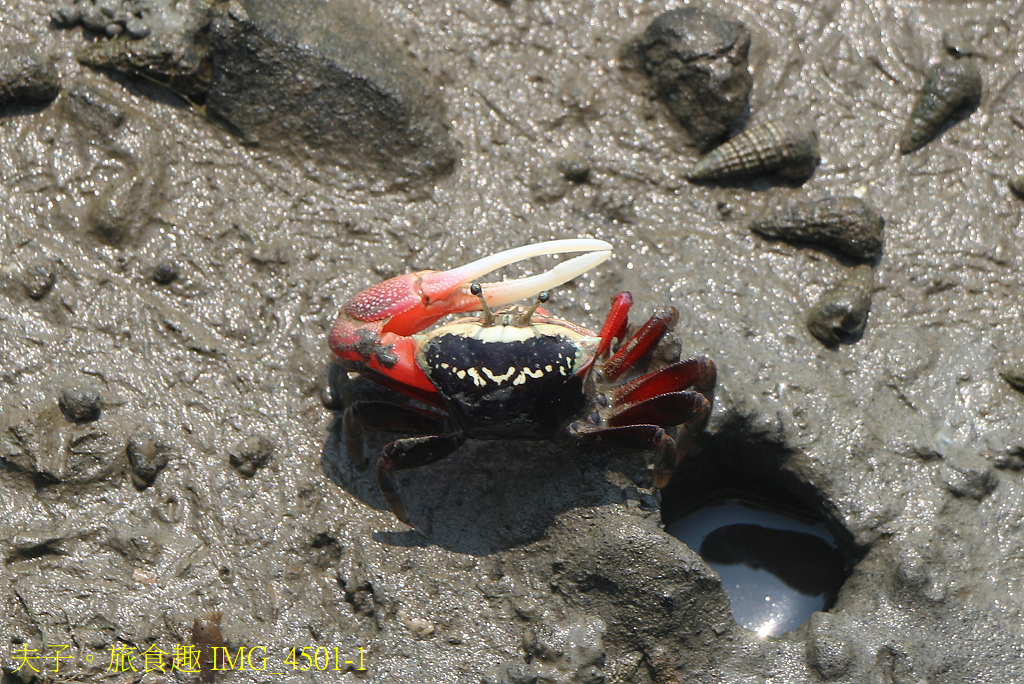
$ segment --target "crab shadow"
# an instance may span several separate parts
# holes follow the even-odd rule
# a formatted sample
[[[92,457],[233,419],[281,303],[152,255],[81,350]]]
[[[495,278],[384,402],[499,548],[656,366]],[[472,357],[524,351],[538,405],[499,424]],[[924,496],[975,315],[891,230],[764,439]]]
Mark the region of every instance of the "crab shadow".
[[[642,502],[650,498],[639,491],[648,476],[642,455],[580,448],[570,441],[470,441],[451,455],[434,464],[398,472],[399,485],[414,531],[374,533],[376,540],[396,546],[416,546],[431,542],[449,550],[482,556],[540,539],[560,514],[574,508],[620,503],[632,498]],[[377,484],[375,468],[382,446],[398,435],[371,432],[366,435],[367,466],[355,467],[346,454],[339,413],[322,448],[322,464],[326,474],[334,483],[369,506],[382,511],[390,511]],[[609,478],[606,468],[624,476]]]

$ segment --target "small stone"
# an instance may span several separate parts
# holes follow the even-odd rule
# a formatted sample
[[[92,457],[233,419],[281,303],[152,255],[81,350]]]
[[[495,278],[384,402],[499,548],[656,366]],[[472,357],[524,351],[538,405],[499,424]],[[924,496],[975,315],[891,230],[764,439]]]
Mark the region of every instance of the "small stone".
[[[853,273],[832,290],[826,293],[810,311],[807,320],[807,327],[812,334],[826,346],[835,346],[842,342],[852,342],[859,338],[866,326],[874,280],[874,276],[870,266],[862,265],[855,268]]]
[[[171,450],[167,445],[155,439],[149,434],[140,432],[130,436],[127,447],[127,453],[135,484],[140,489],[147,487],[153,482],[159,473],[167,464],[171,455]]]
[[[692,6],[663,13],[653,21],[642,36],[626,48],[627,60],[636,60],[649,78],[658,99],[663,102],[688,132],[702,152],[712,148],[726,137],[747,108],[752,77],[748,69],[749,32],[742,23],[722,17],[711,11]]]
[[[0,107],[12,104],[36,104],[47,103],[53,100],[60,90],[59,75],[54,57],[41,51],[37,45],[23,44],[9,47],[0,52]]]
[[[263,435],[247,437],[238,443],[229,454],[229,459],[232,466],[244,477],[252,477],[258,469],[266,466],[272,459],[274,444]]]
[[[100,417],[101,411],[101,396],[98,390],[91,387],[82,387],[78,388],[65,389],[61,394],[58,400],[59,405],[67,420],[77,423],[82,423],[94,421]]]
[[[153,271],[152,278],[158,284],[163,285],[167,285],[178,279],[179,275],[177,267],[173,262],[167,261],[163,261],[156,265]]]
[[[56,274],[52,262],[48,260],[32,262],[26,269],[22,277],[22,282],[27,296],[34,300],[40,300],[53,289],[56,281]]]

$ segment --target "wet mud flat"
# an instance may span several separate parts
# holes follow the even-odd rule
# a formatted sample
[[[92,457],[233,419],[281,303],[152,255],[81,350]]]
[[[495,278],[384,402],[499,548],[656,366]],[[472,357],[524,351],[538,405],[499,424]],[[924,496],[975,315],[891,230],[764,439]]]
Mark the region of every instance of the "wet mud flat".
[[[706,2],[701,4],[498,2],[472,4],[300,3],[128,0],[120,2],[3,0],[0,15],[0,473],[0,667],[4,683],[73,681],[672,682],[949,682],[1021,680],[1024,427],[1021,222],[1022,122],[1024,12],[1017,3]],[[372,459],[395,435],[367,434],[365,470],[346,457],[340,409],[380,391],[333,369],[325,338],[341,303],[374,282],[422,268],[446,269],[527,242],[584,236],[610,241],[614,258],[551,293],[550,311],[597,330],[616,291],[632,291],[638,323],[662,305],[680,309],[672,350],[711,357],[720,369],[712,418],[666,489],[653,494],[642,456],[560,442],[468,442],[446,460],[398,475],[417,532],[393,518],[373,476]],[[761,637],[734,621],[720,575],[663,527],[721,490],[797,500],[835,535],[847,578],[829,609],[782,636]]]

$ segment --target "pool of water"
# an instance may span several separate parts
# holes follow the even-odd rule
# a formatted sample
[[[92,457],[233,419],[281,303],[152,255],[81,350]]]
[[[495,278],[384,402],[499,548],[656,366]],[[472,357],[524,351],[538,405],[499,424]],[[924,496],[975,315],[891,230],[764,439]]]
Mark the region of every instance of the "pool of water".
[[[723,587],[730,598],[733,617],[741,625],[763,637],[776,636],[791,631],[807,620],[813,612],[830,609],[845,578],[845,564],[834,537],[824,524],[738,499],[729,498],[715,502],[681,517],[666,527],[667,531],[697,552],[721,576]]]

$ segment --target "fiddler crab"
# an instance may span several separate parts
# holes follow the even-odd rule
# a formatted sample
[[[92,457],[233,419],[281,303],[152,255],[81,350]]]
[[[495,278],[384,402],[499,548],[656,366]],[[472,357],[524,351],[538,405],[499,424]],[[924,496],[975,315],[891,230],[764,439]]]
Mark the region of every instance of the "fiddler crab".
[[[618,292],[599,334],[548,313],[541,306],[548,298],[547,291],[582,274],[611,257],[611,244],[597,239],[567,239],[534,244],[507,250],[448,271],[425,270],[395,277],[365,289],[343,304],[329,334],[329,345],[343,367],[418,401],[420,406],[380,401],[355,401],[344,411],[342,423],[347,451],[354,465],[365,466],[364,429],[419,435],[387,443],[376,466],[380,487],[394,515],[409,523],[395,472],[431,464],[454,452],[466,440],[543,440],[566,437],[583,438],[613,447],[654,451],[655,488],[665,487],[676,464],[709,419],[716,376],[715,364],[707,357],[689,358],[631,378],[678,318],[674,307],[660,308],[626,340],[627,314],[633,302],[630,292]],[[581,252],[544,273],[513,280],[481,284],[478,279],[502,267],[531,257]],[[427,329],[448,314],[475,311],[482,313]],[[512,303],[533,297],[537,300],[527,308]],[[676,440],[665,431],[678,425],[680,429]]]

